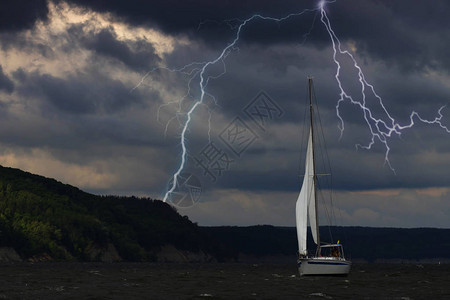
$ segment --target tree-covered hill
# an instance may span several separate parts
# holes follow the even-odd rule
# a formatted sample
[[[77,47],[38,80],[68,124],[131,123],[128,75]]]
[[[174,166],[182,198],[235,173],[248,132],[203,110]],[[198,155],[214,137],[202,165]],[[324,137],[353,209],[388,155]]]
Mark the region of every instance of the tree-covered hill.
[[[60,183],[55,180],[35,175],[16,169],[0,167],[0,246],[13,247],[23,259],[44,255],[55,260],[76,260],[80,261],[93,260],[112,244],[122,259],[134,261],[155,261],[155,255],[163,245],[172,245],[177,249],[195,252],[201,251],[217,255],[220,251],[219,246],[199,231],[198,226],[186,218],[181,216],[170,205],[157,200],[132,197],[98,196],[84,192],[72,186]]]

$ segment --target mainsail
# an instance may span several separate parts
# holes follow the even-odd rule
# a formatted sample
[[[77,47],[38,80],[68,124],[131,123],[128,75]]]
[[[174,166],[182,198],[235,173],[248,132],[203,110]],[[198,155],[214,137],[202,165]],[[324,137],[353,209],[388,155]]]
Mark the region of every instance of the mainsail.
[[[314,170],[313,155],[312,130],[310,128],[307,150],[305,168],[305,174],[302,187],[296,203],[296,221],[299,249],[299,253],[303,255],[307,255],[307,248],[306,244],[307,236],[307,216],[309,210],[309,218],[314,240],[317,243],[316,221],[315,204]]]

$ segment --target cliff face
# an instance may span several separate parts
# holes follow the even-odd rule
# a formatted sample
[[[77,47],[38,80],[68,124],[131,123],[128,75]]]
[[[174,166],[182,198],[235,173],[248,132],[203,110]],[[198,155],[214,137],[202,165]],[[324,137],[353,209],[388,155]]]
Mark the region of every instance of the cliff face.
[[[15,250],[13,248],[9,247],[0,247],[0,262],[18,262],[22,261],[22,260]]]
[[[87,249],[86,250],[87,257],[89,261],[112,262],[119,262],[123,260],[120,256],[117,250],[114,245],[115,244],[109,243],[105,247],[101,247],[97,245],[92,246]]]
[[[188,262],[202,263],[213,262],[217,262],[216,258],[215,258],[209,254],[204,252],[200,250],[195,252],[183,250],[179,250],[172,245],[163,245],[160,249],[156,254],[157,262],[162,262],[160,263],[169,262],[181,263]]]

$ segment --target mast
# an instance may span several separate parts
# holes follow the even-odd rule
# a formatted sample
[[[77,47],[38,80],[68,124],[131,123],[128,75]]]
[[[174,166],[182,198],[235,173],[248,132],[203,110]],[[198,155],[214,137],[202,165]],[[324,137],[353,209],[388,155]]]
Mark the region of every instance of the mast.
[[[314,140],[313,117],[313,84],[312,77],[308,78],[309,87],[309,91],[310,113],[310,124],[311,132],[312,146],[313,168],[313,183],[314,189],[316,192],[317,188],[317,181],[316,170],[315,159]],[[321,252],[320,241],[319,229],[318,222],[318,215],[317,198],[317,194],[315,191],[314,196],[315,213],[316,225],[317,247],[316,256],[319,256]]]

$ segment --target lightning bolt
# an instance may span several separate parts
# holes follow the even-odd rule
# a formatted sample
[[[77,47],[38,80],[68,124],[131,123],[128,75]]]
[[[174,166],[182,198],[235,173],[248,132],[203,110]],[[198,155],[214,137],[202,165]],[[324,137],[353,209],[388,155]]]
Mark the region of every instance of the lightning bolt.
[[[344,134],[345,124],[340,112],[340,108],[343,103],[348,102],[360,108],[371,134],[370,142],[366,145],[356,144],[356,149],[362,148],[369,150],[377,141],[385,146],[385,154],[384,161],[395,174],[395,170],[389,160],[389,139],[395,135],[400,136],[403,130],[413,127],[415,119],[428,124],[436,124],[449,133],[449,128],[440,122],[443,118],[442,111],[445,105],[438,110],[438,116],[431,120],[424,119],[415,111],[411,112],[409,124],[402,125],[394,119],[385,106],[382,99],[375,90],[374,86],[367,81],[362,69],[353,55],[348,50],[344,50],[338,37],[332,28],[331,23],[325,10],[325,5],[336,2],[335,0],[329,1],[321,0],[316,8],[307,9],[278,18],[256,14],[244,20],[236,19],[227,20],[219,23],[224,23],[236,31],[233,40],[212,60],[204,62],[194,62],[177,69],[159,67],[149,71],[130,92],[142,85],[149,75],[158,70],[180,73],[187,75],[189,79],[187,92],[181,99],[161,105],[157,113],[158,122],[161,107],[175,103],[179,104],[178,112],[182,113],[181,104],[187,97],[191,96],[191,85],[197,77],[200,90],[200,94],[188,111],[184,122],[179,119],[179,114],[170,119],[166,125],[165,134],[171,121],[177,119],[181,128],[180,142],[181,148],[181,160],[174,174],[171,186],[165,193],[162,201],[167,202],[177,186],[179,177],[185,166],[188,150],[186,145],[187,133],[195,112],[199,106],[204,105],[205,97],[209,97],[217,104],[215,97],[207,92],[207,87],[210,80],[218,78],[226,73],[226,67],[225,60],[232,51],[238,49],[237,45],[242,31],[246,25],[255,20],[265,20],[279,23],[290,18],[297,17],[309,12],[316,12],[312,25],[308,32],[303,35],[303,43],[312,31],[316,18],[320,13],[320,21],[324,26],[331,40],[333,52],[332,58],[336,66],[335,78],[340,91],[336,106],[336,112],[339,122],[340,138]],[[357,70],[360,89],[359,100],[354,99],[341,82],[341,62],[337,55],[349,57],[353,63],[353,67]],[[369,94],[375,97],[384,114],[384,119],[375,117],[367,105],[366,100]],[[223,63],[223,72],[215,76],[207,75],[208,70],[219,63]],[[218,22],[208,20],[199,24],[199,28],[207,22]],[[207,123],[211,123],[211,112]],[[210,140],[210,126],[207,134]]]
[[[394,119],[386,108],[381,97],[376,92],[374,86],[367,81],[361,68],[352,54],[347,50],[343,50],[341,43],[331,26],[331,24],[324,8],[325,2],[321,1],[319,4],[321,16],[321,21],[325,27],[332,42],[333,54],[333,60],[337,67],[335,76],[340,92],[340,97],[337,102],[336,107],[336,113],[340,123],[338,127],[340,131],[340,137],[342,137],[345,128],[343,119],[340,113],[340,107],[343,102],[347,101],[361,109],[365,120],[371,133],[371,141],[366,145],[356,144],[356,149],[361,148],[369,150],[378,141],[384,145],[385,149],[384,161],[395,174],[395,170],[389,160],[390,147],[388,141],[394,135],[400,136],[404,129],[412,128],[415,124],[414,119],[415,116],[421,122],[429,124],[437,124],[448,133],[450,133],[449,128],[440,122],[443,118],[442,111],[445,106],[440,107],[438,111],[438,116],[431,120],[423,119],[417,112],[412,111],[410,115],[410,122],[405,125],[401,125]],[[338,58],[338,53],[349,58],[353,63],[353,67],[357,70],[359,83],[361,88],[360,95],[360,101],[354,99],[344,88],[340,78],[341,72],[341,64]],[[380,107],[384,113],[386,121],[380,118],[376,118],[366,104],[367,95],[366,93],[367,89],[377,100]]]
[[[318,11],[318,7],[313,9],[307,9],[300,11],[302,12],[288,14],[285,17],[279,18],[272,17],[256,14],[242,21],[236,19],[225,21],[232,29],[236,29],[236,33],[234,38],[220,53],[215,59],[204,63],[199,72],[199,78],[200,96],[187,113],[187,118],[182,127],[180,141],[182,150],[181,157],[181,161],[177,170],[173,175],[173,179],[171,187],[167,191],[164,196],[163,201],[166,202],[175,189],[177,185],[178,178],[185,166],[187,153],[186,140],[186,135],[194,113],[199,106],[204,103],[204,98],[207,94],[206,89],[210,79],[214,79],[219,77],[224,74],[226,71],[224,60],[232,50],[237,49],[236,45],[240,39],[241,31],[247,24],[256,19],[269,21],[280,22],[293,17],[300,16],[308,12]],[[219,62],[223,62],[224,66],[224,72],[215,77],[205,75],[209,67],[211,67]],[[236,26],[231,24],[232,21],[239,22]]]

